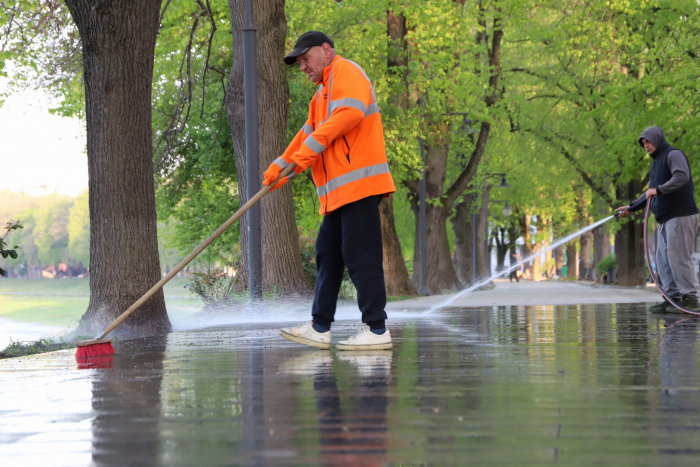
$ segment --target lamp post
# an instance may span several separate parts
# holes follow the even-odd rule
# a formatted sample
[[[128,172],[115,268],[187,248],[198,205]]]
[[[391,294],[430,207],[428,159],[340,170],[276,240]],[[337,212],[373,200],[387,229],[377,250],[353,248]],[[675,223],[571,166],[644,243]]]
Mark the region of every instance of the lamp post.
[[[242,29],[243,33],[244,61],[245,123],[246,143],[246,167],[247,199],[250,200],[260,190],[259,143],[258,116],[257,71],[256,29],[253,19],[253,11],[252,0],[245,0],[245,21]],[[247,211],[248,232],[249,297],[249,301],[253,302],[262,301],[262,260],[261,237],[260,204],[256,203]]]
[[[472,217],[473,251],[472,255],[473,259],[473,283],[476,283],[477,279],[477,269],[478,265],[477,256],[477,242],[476,238],[477,222],[477,213],[473,212]],[[487,173],[486,178],[497,176],[501,176],[501,183],[495,187],[502,188],[508,188],[512,187],[506,182],[506,173]],[[488,220],[487,218],[486,233],[484,243],[486,264],[484,266],[488,268],[488,272],[490,272],[490,256],[488,253]],[[507,200],[503,211],[504,215],[508,216],[513,213]],[[488,203],[487,205],[487,217],[488,215]],[[474,200],[478,199],[476,194]],[[501,200],[493,200],[497,202]],[[477,188],[477,195],[478,193],[478,186]]]
[[[425,142],[423,138],[419,138],[422,165],[419,192],[419,246],[420,268],[420,283],[418,291],[419,295],[424,296],[431,295],[427,284],[427,232],[426,209],[426,186],[425,163]]]

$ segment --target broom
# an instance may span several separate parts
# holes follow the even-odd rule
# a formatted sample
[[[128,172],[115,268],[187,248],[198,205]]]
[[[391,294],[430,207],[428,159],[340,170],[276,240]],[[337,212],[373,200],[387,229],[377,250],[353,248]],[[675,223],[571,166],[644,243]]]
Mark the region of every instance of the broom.
[[[289,175],[297,164],[292,163],[284,169],[276,180],[269,185],[265,186],[243,206],[173,269],[139,299],[118,317],[98,336],[94,339],[78,341],[77,346],[76,358],[84,358],[115,354],[111,339],[104,338],[144,303],[217,238],[232,224],[274,186],[281,179]]]

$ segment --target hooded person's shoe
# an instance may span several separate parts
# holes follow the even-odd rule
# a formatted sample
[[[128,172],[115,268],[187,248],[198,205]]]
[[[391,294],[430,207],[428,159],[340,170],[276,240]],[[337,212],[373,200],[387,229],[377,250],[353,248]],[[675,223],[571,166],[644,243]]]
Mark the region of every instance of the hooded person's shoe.
[[[688,311],[700,313],[700,303],[697,298],[689,296],[685,296],[681,301],[677,303],[678,306]],[[669,313],[684,313],[682,311],[672,305],[671,305],[665,310]]]
[[[664,301],[651,306],[649,306],[649,311],[653,313],[666,313],[667,308],[669,307],[673,307],[672,303],[668,300],[669,299],[664,298]],[[679,299],[675,300],[677,302],[681,301],[680,297]]]
[[[335,345],[338,350],[384,350],[392,348],[392,340],[388,328],[383,334],[379,335],[373,333],[368,325],[364,325],[357,333],[346,340],[340,341]]]
[[[284,328],[280,330],[281,336],[291,341],[321,349],[330,349],[331,339],[331,331],[320,333],[313,328],[313,321],[308,322],[291,328]]]

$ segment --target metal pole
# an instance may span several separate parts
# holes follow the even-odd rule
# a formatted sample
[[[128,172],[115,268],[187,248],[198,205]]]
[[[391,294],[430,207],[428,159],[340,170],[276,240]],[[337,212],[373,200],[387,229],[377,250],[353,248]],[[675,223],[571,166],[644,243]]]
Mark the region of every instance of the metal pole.
[[[424,296],[431,295],[427,283],[427,235],[426,206],[426,183],[425,166],[423,165],[421,172],[421,176],[419,192],[420,199],[419,214],[419,227],[420,281],[420,285],[418,291],[419,295]],[[423,138],[419,138],[422,164],[425,164],[425,143]]]
[[[251,199],[260,189],[259,144],[258,115],[256,28],[253,21],[253,13],[252,0],[245,0],[245,21],[243,27],[244,69],[245,113],[247,188],[247,199]],[[258,301],[262,299],[262,260],[261,237],[260,207],[258,203],[247,211],[248,231],[249,296],[250,301]]]

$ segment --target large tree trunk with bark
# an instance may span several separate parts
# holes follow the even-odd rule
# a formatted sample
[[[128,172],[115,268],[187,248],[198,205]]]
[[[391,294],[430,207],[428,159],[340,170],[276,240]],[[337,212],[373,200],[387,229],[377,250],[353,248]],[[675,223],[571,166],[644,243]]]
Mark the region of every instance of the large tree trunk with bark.
[[[490,195],[490,185],[486,185],[481,196],[481,203],[477,219],[478,220],[476,234],[477,271],[477,280],[482,280],[490,277],[490,272],[488,269],[488,258],[489,250],[487,245],[488,211],[488,207]]]
[[[473,245],[474,241],[473,222],[473,216],[471,210],[471,204],[474,197],[471,193],[464,196],[463,200],[455,206],[455,213],[452,219],[452,224],[455,235],[455,246],[454,261],[456,273],[459,280],[463,285],[471,284],[474,278]]]
[[[383,263],[386,291],[388,296],[418,296],[417,290],[410,278],[403,258],[403,254],[395,226],[393,211],[393,200],[391,196],[383,200],[379,206],[382,226],[383,256]]]
[[[90,303],[79,324],[78,334],[96,335],[151,288],[161,277],[158,251],[151,127],[151,94],[155,43],[159,25],[160,1],[143,2],[111,0],[100,2],[84,0],[65,0],[80,33],[83,49],[89,182],[90,232]],[[171,327],[161,289],[111,334],[124,337],[170,332]]]
[[[629,218],[620,221],[620,228],[615,237],[615,251],[617,266],[617,281],[619,285],[630,286],[645,285],[647,271],[645,265],[643,234],[643,212],[636,212]],[[617,186],[616,191],[617,199],[635,199],[637,194],[642,191],[642,181],[635,180],[624,186]]]
[[[380,205],[380,212],[382,223],[383,255],[383,265],[387,294],[391,296],[407,295],[412,296],[418,296],[416,287],[411,280],[406,267],[399,238],[394,224],[393,203],[393,198],[385,198]],[[388,67],[390,72],[398,67],[406,67],[407,63],[406,48],[406,18],[402,15],[395,15],[391,10],[387,14],[387,33],[392,42],[394,53],[388,58]],[[406,108],[408,104],[408,91],[405,82],[406,72],[404,68],[401,90],[394,98],[394,105],[398,108]]]
[[[591,280],[594,278],[592,268],[593,270],[592,246],[593,248],[593,236],[592,232],[588,232],[580,237],[580,269],[579,273],[582,280]],[[590,218],[586,218],[587,222]]]
[[[285,149],[289,92],[284,69],[283,57],[285,52],[286,20],[284,10],[285,0],[253,1],[253,19],[257,28],[258,82],[260,158],[261,174]],[[288,183],[283,188],[267,194],[260,200],[261,208],[263,274],[263,289],[268,290],[275,288],[280,294],[305,293],[312,291],[304,279],[291,187]],[[229,0],[233,40],[233,62],[225,99],[226,112],[233,141],[239,185],[239,197],[241,206],[247,201],[244,78],[243,45],[244,0]],[[248,234],[247,215],[240,219],[241,253],[244,276],[247,276],[247,264]]]

